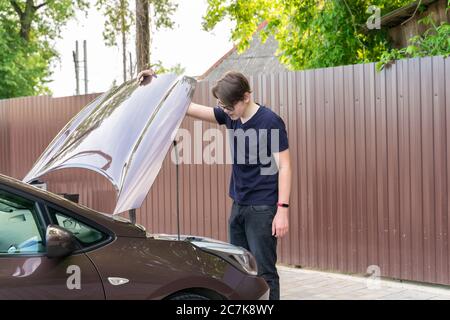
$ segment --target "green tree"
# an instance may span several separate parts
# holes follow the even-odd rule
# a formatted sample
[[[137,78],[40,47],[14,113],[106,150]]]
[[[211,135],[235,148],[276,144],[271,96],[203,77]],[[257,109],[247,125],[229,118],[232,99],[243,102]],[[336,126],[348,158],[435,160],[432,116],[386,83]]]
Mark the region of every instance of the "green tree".
[[[49,75],[47,60],[55,54],[46,48],[42,48],[39,44],[34,42],[28,43],[14,32],[13,26],[0,23],[0,99],[21,96],[25,96],[48,92],[45,87],[46,79]]]
[[[122,51],[123,73],[123,81],[127,81],[127,39],[129,36],[130,30],[134,22],[134,13],[130,10],[129,1],[127,0],[97,0],[96,5],[97,9],[102,10],[106,17],[103,35],[106,45],[111,46],[117,45],[117,36],[120,35],[122,40]]]
[[[123,80],[126,81],[127,58],[126,51],[127,40],[130,36],[131,28],[136,24],[136,47],[137,71],[141,71],[150,65],[150,31],[153,25],[156,29],[165,28],[173,28],[174,23],[171,17],[177,8],[177,5],[171,0],[135,0],[135,10],[130,10],[130,0],[97,0],[96,5],[97,9],[102,10],[106,17],[103,35],[107,46],[113,46],[117,45],[117,36],[121,35],[123,52],[122,56],[123,64]],[[159,70],[170,70],[163,67],[160,61],[155,64]],[[183,70],[178,66],[178,71]]]
[[[178,63],[173,66],[169,68],[164,67],[161,61],[159,60],[149,66],[153,69],[151,70],[155,71],[158,74],[171,73],[178,74],[176,75],[181,75],[185,72],[185,68],[183,67]]]
[[[61,28],[75,13],[79,9],[85,10],[88,6],[88,2],[84,0],[44,0],[40,1],[32,0],[0,0],[0,98],[7,98],[19,96],[40,94],[50,92],[46,85],[50,74],[50,64],[58,55],[53,46],[55,41],[60,35]]]
[[[261,32],[261,37],[264,42],[270,34],[279,42],[278,54],[282,63],[295,70],[312,68],[325,67],[363,62],[376,61],[388,46],[387,36],[383,30],[366,30],[366,23],[371,14],[367,12],[368,8],[373,5],[380,9],[381,15],[400,7],[412,1],[404,0],[255,0],[251,1],[241,0],[208,0],[208,8],[203,20],[203,28],[208,31],[213,29],[223,19],[228,18],[236,24],[232,32],[232,40],[236,42],[240,51],[245,50],[261,22],[268,21],[267,25]]]
[[[173,28],[174,23],[171,17],[178,7],[172,0],[136,0],[136,48],[137,70],[139,72],[149,67],[150,65],[150,46],[151,42],[150,35],[150,31],[153,24],[157,30],[161,28]]]
[[[417,35],[412,37],[408,40],[408,44],[405,48],[397,49],[395,48],[387,50],[382,53],[380,60],[376,65],[378,71],[382,70],[385,66],[388,66],[396,60],[407,58],[421,57],[442,55],[442,56],[446,57],[450,56],[450,24],[445,21],[438,25],[434,20],[431,15],[429,15],[417,21],[429,27],[422,35]],[[450,10],[450,0],[448,0],[446,11]]]

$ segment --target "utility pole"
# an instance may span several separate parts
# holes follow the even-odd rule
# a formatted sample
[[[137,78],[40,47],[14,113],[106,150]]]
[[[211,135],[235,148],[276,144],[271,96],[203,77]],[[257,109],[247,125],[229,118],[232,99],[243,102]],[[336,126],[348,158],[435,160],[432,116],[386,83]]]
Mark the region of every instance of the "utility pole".
[[[78,45],[78,41],[76,41],[75,44],[75,51],[71,52],[73,53],[73,57],[75,70],[76,88],[76,95],[78,95],[80,94],[79,81],[79,56]]]
[[[131,52],[129,52],[129,56],[130,68],[130,79],[133,79],[134,74],[133,69],[132,56]]]
[[[78,39],[75,43],[75,51],[71,52],[73,53],[73,59],[75,68],[76,90],[76,95],[80,95],[80,65],[79,52]],[[83,44],[84,60],[83,58],[82,64],[84,71],[84,80],[85,88],[84,93],[87,94],[88,92],[88,74],[87,53],[87,41],[83,39]]]
[[[83,41],[84,51],[84,72],[85,90],[85,94],[89,93],[88,92],[88,73],[87,56],[87,41],[85,40]]]

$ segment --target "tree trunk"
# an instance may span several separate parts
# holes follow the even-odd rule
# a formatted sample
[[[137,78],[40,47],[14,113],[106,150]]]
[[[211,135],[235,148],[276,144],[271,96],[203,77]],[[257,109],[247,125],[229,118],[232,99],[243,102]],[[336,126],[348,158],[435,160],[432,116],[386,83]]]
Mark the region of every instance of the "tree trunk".
[[[20,23],[20,35],[25,41],[29,41],[30,37],[31,27],[35,12],[41,7],[42,7],[46,4],[44,3],[41,5],[36,7],[33,0],[27,0],[25,5],[25,9],[23,11],[19,6],[15,0],[10,0],[11,5],[16,12],[19,17]]]
[[[127,78],[127,69],[126,71],[127,66],[126,47],[126,36],[125,17],[125,9],[126,11],[125,5],[125,1],[121,0],[121,26],[122,40],[123,52],[122,56],[123,60],[123,81],[126,82]]]
[[[149,16],[149,4],[148,0],[136,0],[136,49],[137,71],[138,72],[149,68],[150,64],[150,39]]]

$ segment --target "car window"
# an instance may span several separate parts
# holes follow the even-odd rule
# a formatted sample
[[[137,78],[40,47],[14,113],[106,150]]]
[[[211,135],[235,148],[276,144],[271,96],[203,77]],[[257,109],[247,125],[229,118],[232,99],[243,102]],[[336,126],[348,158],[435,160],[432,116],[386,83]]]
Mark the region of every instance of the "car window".
[[[105,238],[105,235],[101,232],[81,222],[76,219],[65,214],[53,208],[48,208],[50,213],[52,216],[54,221],[61,227],[69,231],[85,246],[90,245],[97,243],[101,241]]]
[[[43,240],[43,236],[39,230],[39,221],[37,213],[37,206],[35,202],[10,193],[0,189],[0,254],[32,254],[45,252],[45,248]]]

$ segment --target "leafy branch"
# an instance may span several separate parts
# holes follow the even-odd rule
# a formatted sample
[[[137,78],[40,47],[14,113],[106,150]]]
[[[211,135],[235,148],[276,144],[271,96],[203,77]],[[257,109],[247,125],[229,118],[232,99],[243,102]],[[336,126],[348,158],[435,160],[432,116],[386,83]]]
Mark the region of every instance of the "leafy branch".
[[[418,21],[421,23],[430,26],[424,33],[423,35],[414,36],[408,40],[408,46],[404,48],[387,50],[383,52],[379,61],[377,62],[376,67],[377,71],[380,71],[384,68],[392,64],[397,60],[407,58],[421,57],[442,55],[442,56],[446,57],[450,56],[450,24],[446,22],[443,22],[439,25],[437,25],[430,15]]]

